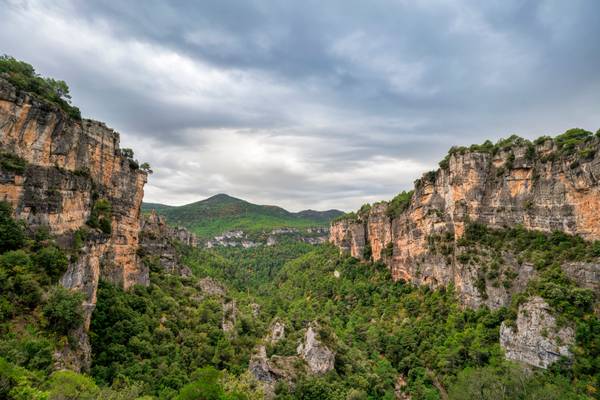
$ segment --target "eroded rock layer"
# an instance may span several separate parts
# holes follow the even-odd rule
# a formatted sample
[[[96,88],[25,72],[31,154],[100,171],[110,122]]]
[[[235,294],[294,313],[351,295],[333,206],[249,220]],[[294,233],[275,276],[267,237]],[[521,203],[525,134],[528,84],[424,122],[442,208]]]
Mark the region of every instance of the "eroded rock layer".
[[[600,239],[600,187],[597,182],[600,177],[600,138],[591,137],[578,144],[574,150],[565,155],[553,140],[549,139],[535,145],[517,144],[501,148],[496,152],[470,151],[454,152],[444,167],[426,174],[416,182],[414,193],[405,210],[396,214],[389,214],[387,202],[376,204],[355,218],[343,219],[332,224],[330,231],[330,241],[343,251],[359,259],[370,258],[387,264],[395,280],[401,279],[435,287],[454,284],[464,305],[475,307],[484,304],[493,307],[507,305],[514,290],[494,287],[486,288],[494,294],[483,298],[477,288],[477,271],[471,266],[463,265],[454,254],[449,257],[430,251],[431,236],[449,236],[454,243],[463,235],[467,222],[478,222],[491,227],[512,227],[519,224],[527,229],[545,231],[559,230],[569,234],[577,234],[588,240]],[[584,286],[597,286],[598,266],[576,266],[578,271],[566,271],[568,275],[577,275]],[[533,274],[531,266],[512,262],[520,290]],[[510,254],[504,264],[511,266]]]
[[[61,282],[65,287],[80,290],[86,295],[86,308],[85,329],[89,326],[91,314],[95,303],[98,280],[102,277],[126,289],[135,284],[148,284],[148,273],[137,254],[139,241],[140,209],[147,175],[129,159],[121,154],[119,146],[119,134],[100,122],[89,120],[75,120],[56,107],[17,89],[0,77],[0,151],[2,159],[0,166],[0,199],[10,202],[17,218],[24,220],[32,230],[45,226],[66,247],[72,246],[76,232],[85,227],[97,201],[101,200],[110,207],[109,226],[103,233],[95,229],[86,229],[87,234],[78,236],[83,242],[78,256],[74,258]]]

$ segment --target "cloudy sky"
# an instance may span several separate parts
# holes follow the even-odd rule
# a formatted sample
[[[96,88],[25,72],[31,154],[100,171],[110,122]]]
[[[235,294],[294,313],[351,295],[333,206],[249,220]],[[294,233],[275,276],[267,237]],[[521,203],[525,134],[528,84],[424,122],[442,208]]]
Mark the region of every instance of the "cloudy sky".
[[[479,142],[516,133],[528,138],[558,133],[575,126],[595,131],[600,127],[600,0],[404,1],[400,0],[232,1],[225,0],[179,1],[34,1],[0,0],[0,51],[33,64],[40,73],[68,81],[75,101],[86,117],[102,120],[121,133],[122,147],[132,147],[140,161],[149,161],[155,171],[146,188],[145,201],[184,204],[223,192],[259,203],[281,205],[292,210],[337,208],[351,210],[366,202],[388,199],[401,190],[410,188],[414,179],[435,166],[451,145]]]

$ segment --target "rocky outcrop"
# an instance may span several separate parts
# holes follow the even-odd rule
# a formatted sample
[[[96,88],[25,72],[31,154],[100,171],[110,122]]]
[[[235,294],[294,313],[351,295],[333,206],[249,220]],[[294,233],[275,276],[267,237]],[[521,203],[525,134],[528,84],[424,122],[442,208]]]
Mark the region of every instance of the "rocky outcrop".
[[[274,321],[270,328],[269,335],[269,341],[271,344],[275,344],[281,340],[285,337],[285,324],[279,320],[275,320],[277,321]]]
[[[205,277],[198,281],[197,286],[203,293],[209,296],[223,297],[227,293],[223,285],[214,279],[209,277]]]
[[[329,229],[325,227],[315,227],[302,229],[292,228],[282,228],[274,229],[270,231],[250,234],[241,230],[228,231],[209,240],[205,243],[205,247],[209,248],[218,247],[237,247],[250,248],[264,245],[271,246],[283,242],[301,242],[316,245],[328,242]]]
[[[595,210],[600,209],[600,137],[590,137],[576,145],[572,152],[563,152],[556,142],[549,139],[534,145],[517,141],[493,151],[467,150],[453,151],[444,167],[426,174],[416,182],[414,192],[405,208],[400,212],[390,214],[387,203],[379,203],[353,217],[334,222],[330,229],[330,241],[343,252],[357,258],[384,262],[390,268],[393,278],[436,287],[454,284],[464,304],[471,307],[485,305],[496,307],[509,304],[511,296],[519,287],[506,289],[485,282],[485,288],[481,288],[480,266],[462,262],[455,242],[462,237],[468,221],[499,228],[521,225],[527,229],[550,232],[556,230],[579,235],[588,240],[600,240],[600,215]],[[573,265],[563,265],[567,274],[584,286],[588,285],[597,288],[598,269],[596,265]],[[522,265],[506,254],[504,272],[516,278],[518,284],[525,283],[534,275],[530,265]],[[445,254],[431,251],[431,239],[435,237],[447,237],[452,251]]]
[[[153,210],[148,215],[144,215],[140,224],[140,251],[146,261],[150,263],[157,260],[161,267],[169,273],[184,276],[191,276],[191,270],[181,262],[176,245],[177,242],[181,244],[195,247],[197,244],[197,238],[185,228],[168,226],[164,217],[159,215]]]
[[[519,307],[517,319],[514,325],[503,321],[500,331],[500,343],[505,352],[508,359],[522,362],[542,368],[546,368],[551,364],[563,357],[572,357],[569,347],[574,341],[574,330],[569,327],[558,327],[555,319],[550,312],[548,304],[541,297],[534,297]]]
[[[315,374],[322,374],[334,369],[335,353],[327,347],[317,338],[318,326],[315,324],[311,324],[306,331],[303,342],[297,347],[297,352],[300,357],[305,360],[311,372]]]
[[[140,207],[147,175],[137,167],[133,161],[122,155],[119,146],[119,134],[100,122],[89,120],[76,120],[69,117],[60,109],[19,90],[0,77],[0,155],[3,160],[17,160],[19,165],[9,162],[0,162],[0,199],[12,204],[16,217],[27,222],[32,229],[44,227],[57,237],[57,242],[67,246],[73,243],[76,232],[88,234],[78,236],[80,241],[84,235],[88,237],[61,280],[65,287],[81,291],[86,295],[85,304],[86,311],[84,329],[77,337],[81,339],[81,348],[88,348],[86,332],[95,302],[98,280],[102,277],[126,289],[136,284],[148,285],[148,272],[137,254],[139,242]],[[100,200],[110,208],[109,222],[103,231],[85,228],[95,204]],[[75,369],[86,369],[89,365],[89,357],[84,354],[80,358],[80,364]]]
[[[271,399],[275,397],[275,386],[278,381],[283,381],[292,386],[295,378],[301,374],[305,373],[305,367],[303,362],[296,356],[281,356],[275,355],[267,357],[266,349],[264,345],[258,345],[249,362],[249,370],[255,379],[262,383],[265,394],[265,398]]]
[[[233,333],[235,326],[237,318],[237,306],[235,300],[230,300],[232,301],[227,301],[223,302],[223,309],[222,328],[224,332],[229,333]]]

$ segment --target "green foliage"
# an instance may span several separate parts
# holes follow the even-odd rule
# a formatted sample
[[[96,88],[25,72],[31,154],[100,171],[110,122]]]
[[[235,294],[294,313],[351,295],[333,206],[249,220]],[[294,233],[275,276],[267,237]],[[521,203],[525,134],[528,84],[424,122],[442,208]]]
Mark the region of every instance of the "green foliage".
[[[368,214],[372,208],[370,204],[367,203],[362,205],[358,212],[358,214],[363,215],[368,215]]]
[[[48,400],[48,394],[42,391],[37,388],[38,380],[35,376],[25,369],[14,365],[1,357],[0,358],[0,398],[8,400]]]
[[[186,227],[192,231],[201,239],[210,239],[227,231],[242,230],[252,236],[259,235],[277,228],[298,228],[323,227],[328,226],[332,219],[342,214],[342,212],[335,210],[320,212],[308,210],[295,213],[289,212],[279,207],[253,204],[224,194],[219,194],[208,199],[178,207],[173,207],[153,204],[149,205],[143,205],[143,210],[148,211],[155,208],[158,213],[165,216],[170,224]]]
[[[53,282],[57,281],[66,271],[68,264],[68,259],[63,251],[54,246],[48,246],[40,249],[33,257],[34,263],[39,270],[42,271],[50,277]]]
[[[555,137],[554,141],[561,153],[569,155],[574,153],[577,147],[582,143],[589,141],[593,136],[592,132],[582,129],[578,128],[574,128],[568,130],[564,133]]]
[[[221,299],[203,295],[196,285],[195,280],[187,281],[161,272],[151,273],[152,286],[148,287],[136,287],[127,292],[105,282],[100,283],[97,306],[93,316],[91,328],[91,340],[93,352],[92,374],[99,383],[112,386],[121,376],[143,384],[146,393],[157,395],[163,392],[175,393],[193,380],[193,370],[210,365],[220,369],[225,368],[238,374],[246,370],[251,351],[257,339],[257,330],[249,307],[238,313],[236,329],[238,335],[230,340],[221,327],[223,313]]]
[[[343,221],[357,221],[359,218],[359,214],[355,212],[349,212],[338,216],[332,219],[332,223]]]
[[[5,78],[19,89],[26,91],[44,100],[56,105],[67,113],[71,117],[75,119],[81,119],[81,115],[79,109],[71,105],[71,98],[67,84],[63,81],[50,78],[44,78],[38,75],[30,64],[25,63],[7,55],[4,55],[0,57],[0,76]]]
[[[27,161],[20,157],[12,153],[0,153],[0,167],[5,171],[9,171],[19,175],[23,175],[27,166]]]
[[[59,285],[52,290],[46,303],[43,307],[43,314],[48,323],[48,328],[60,334],[67,335],[69,331],[78,327],[83,323],[83,294],[79,292],[73,292]]]
[[[153,174],[153,170],[151,168],[149,163],[145,162],[140,165],[140,169],[148,174]]]
[[[12,218],[12,207],[7,201],[0,201],[0,252],[17,249],[24,246],[25,238],[25,233],[23,227],[24,226]]]
[[[413,196],[414,191],[403,191],[393,198],[388,204],[387,210],[386,212],[389,217],[392,218],[398,217],[400,215],[410,206],[410,202]]]
[[[96,400],[100,392],[94,381],[90,378],[71,371],[63,370],[65,371],[57,371],[52,374],[48,383],[48,387],[49,395],[48,400]]]
[[[574,391],[569,380],[561,376],[547,375],[547,376],[537,371],[528,372],[518,365],[506,362],[496,366],[487,366],[479,368],[467,368],[459,373],[455,382],[450,386],[448,396],[449,400],[469,400],[473,399],[488,400],[563,400],[585,399],[585,397],[578,394]]]
[[[219,400],[224,399],[225,393],[219,381],[221,373],[213,367],[208,366],[198,370],[194,374],[194,382],[184,386],[175,400]]]
[[[111,204],[108,200],[104,199],[98,199],[94,204],[88,220],[87,225],[93,228],[97,228],[101,230],[104,234],[110,235],[112,231],[112,208]]]

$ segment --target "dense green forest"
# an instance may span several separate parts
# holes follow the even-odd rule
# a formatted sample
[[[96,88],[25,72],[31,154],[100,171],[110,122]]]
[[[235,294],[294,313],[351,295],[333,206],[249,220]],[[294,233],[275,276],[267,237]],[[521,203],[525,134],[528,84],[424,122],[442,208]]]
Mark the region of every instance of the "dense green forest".
[[[241,230],[253,236],[279,228],[299,228],[326,227],[332,219],[342,214],[342,211],[332,210],[322,212],[310,210],[293,213],[277,206],[261,205],[253,204],[243,200],[223,194],[219,194],[204,200],[182,206],[169,206],[153,203],[144,203],[142,207],[144,211],[156,210],[159,214],[164,215],[169,223],[186,227],[196,234],[200,239],[209,239],[224,232],[234,230]]]
[[[283,380],[275,386],[276,399],[394,399],[398,390],[410,394],[412,399],[585,399],[598,397],[600,322],[592,311],[593,295],[587,290],[576,288],[555,266],[564,260],[584,260],[598,255],[598,246],[564,234],[545,234],[518,229],[498,231],[472,224],[460,245],[471,258],[484,248],[491,252],[509,249],[534,262],[542,274],[527,290],[545,297],[554,309],[577,327],[576,361],[563,360],[548,370],[529,369],[506,361],[497,340],[501,321],[513,318],[518,298],[510,308],[472,310],[460,308],[452,287],[435,291],[392,280],[388,271],[382,264],[366,263],[341,255],[330,245],[312,246],[296,242],[267,247],[209,250],[180,247],[183,262],[192,269],[192,277],[182,277],[166,274],[156,259],[145,259],[151,270],[151,284],[147,287],[136,287],[126,292],[106,282],[101,282],[90,331],[93,362],[89,374],[53,370],[53,352],[71,340],[71,329],[82,322],[81,297],[56,285],[74,250],[61,250],[45,231],[32,232],[11,217],[10,206],[0,202],[0,399],[259,399],[265,397],[262,387],[247,370],[250,358],[276,318],[287,326],[284,339],[274,344],[267,344],[267,355],[293,356],[308,324],[318,320],[320,340],[336,353],[334,369],[323,375],[312,375],[298,370],[292,386]],[[232,330],[225,331],[221,325],[227,316],[223,306],[234,302],[237,311]],[[203,288],[204,281],[218,288],[211,292]],[[432,238],[432,243],[442,246],[445,238]]]

